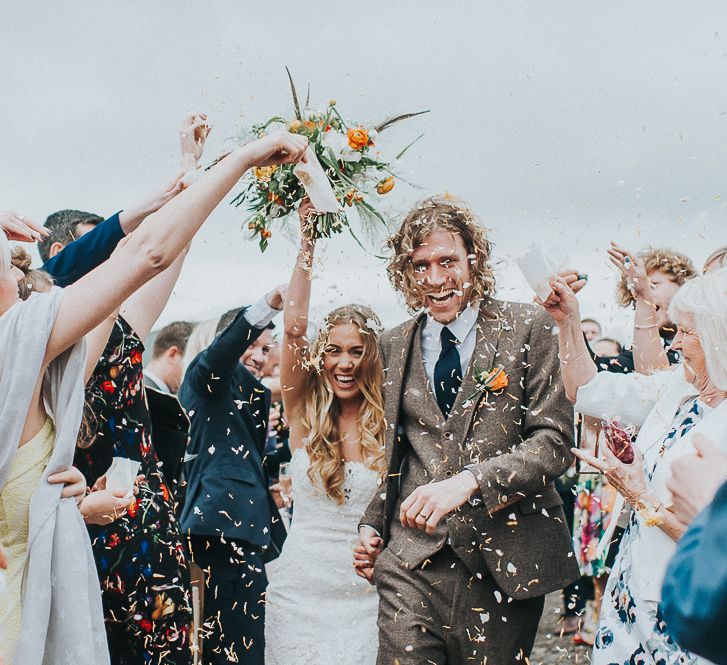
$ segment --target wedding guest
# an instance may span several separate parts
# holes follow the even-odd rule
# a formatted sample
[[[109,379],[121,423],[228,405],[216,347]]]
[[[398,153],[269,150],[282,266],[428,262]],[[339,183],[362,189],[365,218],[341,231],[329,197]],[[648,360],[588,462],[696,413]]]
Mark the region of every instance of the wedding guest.
[[[594,319],[590,318],[584,318],[581,322],[581,327],[586,340],[591,343],[600,338],[602,334],[602,329],[600,323]]]
[[[578,457],[600,470],[621,495],[613,514],[619,514],[624,501],[633,508],[604,597],[592,661],[597,665],[650,657],[658,662],[703,662],[671,639],[660,608],[662,582],[666,566],[685,527],[666,506],[670,498],[666,486],[672,462],[692,450],[694,437],[700,433],[723,440],[727,437],[727,362],[719,350],[727,343],[727,270],[721,269],[705,277],[694,278],[681,287],[672,300],[668,313],[677,330],[671,345],[684,356],[681,371],[659,371],[649,375],[599,372],[590,358],[580,328],[579,305],[571,289],[560,280],[550,282],[556,296],[546,307],[560,328],[559,346],[564,386],[579,412],[640,427],[633,451],[633,463],[624,463],[606,446],[602,446],[605,460],[574,450]]]
[[[662,609],[670,634],[692,652],[720,665],[727,665],[727,636],[723,628],[727,625],[727,517],[727,482],[719,485],[727,477],[727,452],[707,439],[695,437],[696,454],[683,457],[672,465],[673,474],[667,485],[674,499],[673,510],[682,523],[689,523],[689,527],[678,543],[676,552],[669,565],[664,579]],[[698,474],[699,482],[694,482],[694,473]]]
[[[194,359],[211,344],[215,337],[216,330],[220,319],[218,317],[201,322],[195,325],[187,341],[183,355],[182,362],[182,372],[183,380],[189,366]]]
[[[182,362],[188,339],[196,324],[185,321],[176,321],[162,328],[154,338],[151,360],[144,368],[144,381],[146,386],[168,393],[174,394],[178,392],[182,378],[183,362]]]
[[[362,305],[348,305],[330,311],[312,344],[307,337],[313,261],[316,243],[311,234],[316,214],[309,201],[300,205],[301,244],[285,302],[285,325],[282,343],[280,374],[284,403],[290,430],[290,446],[293,452],[290,471],[296,507],[289,534],[269,583],[266,606],[266,665],[300,665],[315,663],[375,664],[376,620],[377,597],[374,589],[357,577],[350,564],[351,541],[360,517],[377,488],[384,471],[383,446],[385,428],[382,391],[383,367],[378,347],[380,325],[373,311]]]
[[[416,317],[382,335],[380,345],[385,369],[384,398],[386,421],[387,476],[361,521],[359,538],[369,564],[358,572],[374,579],[379,596],[379,665],[402,664],[524,661],[532,649],[547,593],[558,590],[578,577],[571,540],[554,482],[572,462],[573,410],[566,400],[560,379],[552,321],[531,306],[495,300],[489,241],[470,209],[449,197],[432,197],[417,204],[405,217],[400,229],[390,240],[389,278]]]
[[[17,246],[12,249],[11,260],[12,264],[21,271],[23,275],[18,284],[19,296],[21,300],[27,300],[32,293],[50,291],[53,285],[53,280],[45,271],[39,270],[35,270],[31,268],[32,258],[24,248]]]
[[[74,461],[91,485],[107,471],[116,457],[139,461],[139,472],[145,479],[140,494],[123,517],[109,524],[89,528],[101,584],[107,636],[112,663],[192,663],[188,642],[192,615],[191,587],[188,558],[175,513],[174,491],[187,437],[186,432],[170,442],[168,431],[154,430],[150,405],[160,406],[157,392],[145,389],[142,359],[145,340],[172,293],[188,250],[187,245],[164,272],[144,285],[123,303],[115,321],[110,318],[88,336],[90,358],[98,359],[89,373],[85,399],[97,423],[92,441],[80,440]],[[200,115],[191,115],[186,118],[180,133],[182,154],[189,154],[185,142],[197,145],[201,154],[208,128]],[[172,447],[171,456],[161,455]],[[167,396],[175,404],[177,398]]]
[[[632,348],[618,356],[619,364],[645,375],[660,369],[668,369],[670,365],[679,362],[679,355],[669,345],[675,334],[675,325],[668,320],[668,310],[671,300],[682,285],[698,273],[688,256],[670,249],[650,248],[635,255],[618,244],[612,242],[608,252],[611,263],[619,270],[618,300],[621,306],[634,306],[634,328]]]
[[[205,665],[244,661],[252,665],[264,663],[265,644],[264,639],[266,576],[265,563],[277,557],[285,534],[263,463],[263,454],[267,434],[270,393],[259,380],[272,340],[271,321],[282,310],[285,286],[273,290],[251,307],[228,311],[217,323],[217,338],[188,365],[178,396],[191,421],[191,439],[185,472],[188,484],[186,498],[180,519],[183,532],[188,534],[193,560],[205,571],[206,583],[204,606],[206,631],[202,661]]]
[[[5,360],[0,371],[2,442],[0,449],[0,492],[4,491],[12,466],[42,470],[37,486],[26,484],[26,507],[32,494],[32,505],[2,525],[7,540],[27,542],[28,565],[21,592],[23,625],[18,635],[3,636],[3,647],[15,652],[10,662],[109,663],[97,579],[87,537],[76,512],[76,502],[62,496],[63,487],[45,482],[49,474],[70,465],[82,412],[84,359],[80,339],[112,314],[136,289],[169,266],[218,203],[249,167],[302,159],[307,142],[302,138],[279,132],[236,150],[156,214],[152,224],[143,224],[111,258],[75,284],[18,302],[17,271],[11,267],[9,247],[3,235],[0,239],[0,342]],[[20,615],[21,607],[0,606],[3,625]],[[19,589],[22,581],[18,576],[9,577],[8,584]],[[47,586],[52,570],[56,572],[53,586]]]
[[[592,345],[593,352],[598,356],[605,357],[614,357],[620,355],[623,350],[621,343],[614,339],[603,337],[594,342]]]

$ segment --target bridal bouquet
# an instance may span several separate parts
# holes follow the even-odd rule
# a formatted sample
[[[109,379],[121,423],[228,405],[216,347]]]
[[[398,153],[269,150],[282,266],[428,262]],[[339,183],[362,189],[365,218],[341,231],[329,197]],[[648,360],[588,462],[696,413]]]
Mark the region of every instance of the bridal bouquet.
[[[356,209],[362,222],[370,232],[379,224],[386,228],[386,222],[377,209],[377,201],[393,189],[396,182],[393,164],[382,156],[376,146],[377,135],[394,124],[425,112],[410,113],[392,117],[374,126],[344,119],[338,111],[335,100],[331,99],[324,110],[310,108],[309,97],[301,108],[292,78],[289,73],[295,117],[291,119],[280,116],[273,116],[263,123],[252,126],[251,133],[256,138],[282,128],[306,136],[309,141],[309,160],[314,154],[320,164],[306,165],[307,174],[300,166],[288,165],[255,168],[244,182],[244,189],[235,195],[232,205],[239,206],[246,202],[251,216],[245,221],[254,238],[258,237],[261,251],[265,251],[272,233],[273,222],[284,218],[298,207],[303,198],[308,194],[316,208],[322,209],[314,197],[314,188],[319,189],[319,197],[331,203],[312,222],[312,234],[314,238],[329,237],[347,228],[358,241],[349,224],[345,211],[346,207]],[[396,161],[419,139],[421,135],[395,156]]]

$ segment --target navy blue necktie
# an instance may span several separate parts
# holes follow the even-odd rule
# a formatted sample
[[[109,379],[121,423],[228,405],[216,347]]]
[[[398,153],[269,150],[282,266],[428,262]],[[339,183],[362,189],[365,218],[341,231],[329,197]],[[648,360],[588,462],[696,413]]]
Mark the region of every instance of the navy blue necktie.
[[[435,393],[439,406],[446,419],[449,415],[462,382],[462,375],[460,355],[456,347],[457,339],[445,325],[441,332],[441,351],[434,371]]]

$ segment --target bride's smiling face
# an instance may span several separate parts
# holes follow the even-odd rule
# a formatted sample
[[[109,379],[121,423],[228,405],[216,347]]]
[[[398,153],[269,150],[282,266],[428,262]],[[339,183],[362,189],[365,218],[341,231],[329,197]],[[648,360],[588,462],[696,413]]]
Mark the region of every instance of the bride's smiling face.
[[[357,370],[364,356],[364,341],[358,327],[350,322],[342,322],[331,327],[328,333],[328,337],[323,356],[323,370],[330,385],[336,397],[340,400],[347,400],[360,397],[361,393],[357,378]]]

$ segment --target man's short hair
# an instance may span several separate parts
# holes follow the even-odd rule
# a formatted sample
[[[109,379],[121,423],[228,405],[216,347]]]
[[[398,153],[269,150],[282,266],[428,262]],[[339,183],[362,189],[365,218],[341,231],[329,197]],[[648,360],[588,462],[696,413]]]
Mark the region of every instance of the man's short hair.
[[[195,326],[195,323],[184,321],[176,321],[162,328],[155,336],[152,351],[152,358],[156,358],[160,356],[171,348],[176,346],[183,354],[186,348],[187,342]]]
[[[217,325],[216,331],[216,335],[218,335],[229,326],[236,317],[245,307],[239,307],[226,311],[221,317]],[[264,328],[269,329],[274,329],[275,325],[271,322]]]
[[[45,226],[50,232],[49,237],[39,242],[38,245],[39,253],[44,263],[50,259],[50,247],[55,243],[59,243],[65,246],[77,239],[76,230],[79,225],[88,224],[95,226],[104,220],[103,218],[95,214],[77,210],[60,210],[49,215],[45,222]]]

